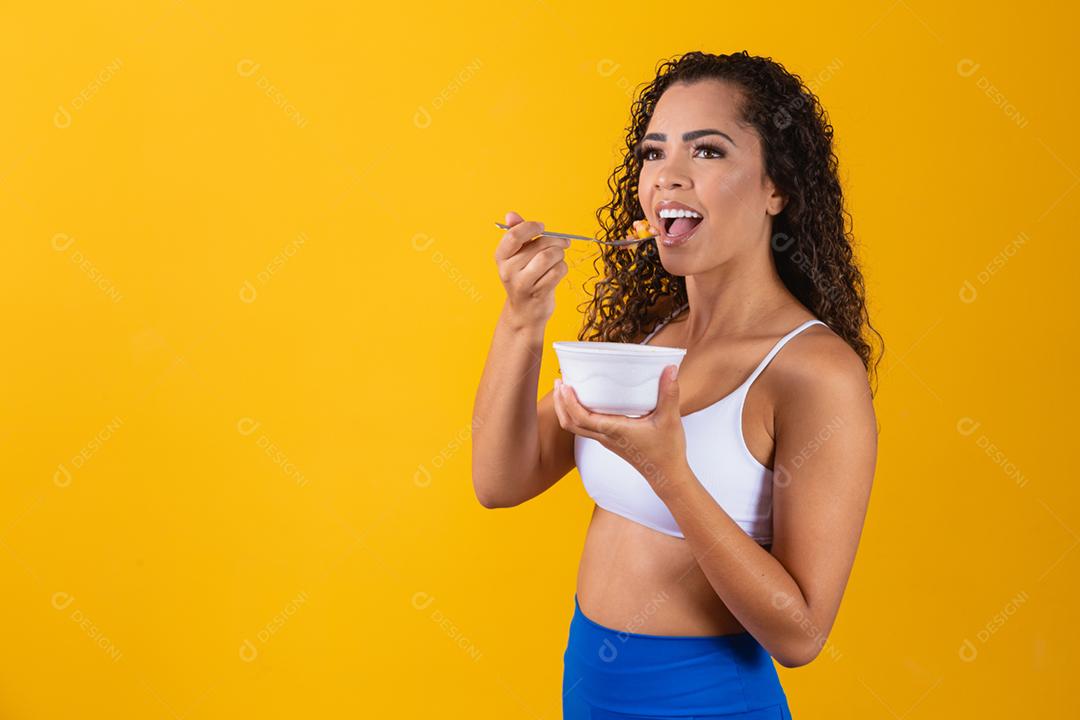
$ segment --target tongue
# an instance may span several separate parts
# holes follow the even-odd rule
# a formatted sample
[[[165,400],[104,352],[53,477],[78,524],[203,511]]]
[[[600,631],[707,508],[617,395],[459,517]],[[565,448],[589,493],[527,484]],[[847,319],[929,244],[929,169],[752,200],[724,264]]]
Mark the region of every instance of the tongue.
[[[668,235],[677,237],[685,234],[692,230],[700,221],[700,218],[682,217],[678,217],[673,220],[667,231]]]

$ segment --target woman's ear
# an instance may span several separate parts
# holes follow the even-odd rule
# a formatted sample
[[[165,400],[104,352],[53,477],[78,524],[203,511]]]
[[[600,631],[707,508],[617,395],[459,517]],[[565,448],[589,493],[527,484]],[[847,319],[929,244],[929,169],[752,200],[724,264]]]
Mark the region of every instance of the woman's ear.
[[[775,216],[779,214],[787,204],[787,198],[783,196],[777,195],[773,197],[771,197],[766,211],[769,215]]]
[[[766,213],[773,216],[777,215],[783,210],[787,203],[787,197],[781,194],[775,187],[770,184],[771,191],[766,208]]]
[[[766,206],[766,214],[774,216],[778,215],[787,204],[787,197],[782,194],[776,187],[771,178],[766,177],[766,189],[769,194]]]

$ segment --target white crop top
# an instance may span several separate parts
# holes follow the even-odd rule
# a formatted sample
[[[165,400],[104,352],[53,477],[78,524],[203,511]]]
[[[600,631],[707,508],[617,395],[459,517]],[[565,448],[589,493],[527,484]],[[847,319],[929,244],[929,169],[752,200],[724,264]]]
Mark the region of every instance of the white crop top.
[[[772,471],[757,461],[746,447],[742,429],[742,409],[750,386],[781,348],[793,337],[812,324],[826,324],[816,318],[798,326],[779,340],[743,383],[728,395],[701,410],[682,416],[686,439],[688,462],[695,475],[709,493],[737,524],[759,544],[770,545],[772,540]],[[587,493],[599,507],[671,536],[684,537],[673,516],[642,475],[630,464],[595,440],[575,434],[574,443],[575,461]],[[683,305],[649,334],[640,344],[646,344],[658,331],[688,305]]]

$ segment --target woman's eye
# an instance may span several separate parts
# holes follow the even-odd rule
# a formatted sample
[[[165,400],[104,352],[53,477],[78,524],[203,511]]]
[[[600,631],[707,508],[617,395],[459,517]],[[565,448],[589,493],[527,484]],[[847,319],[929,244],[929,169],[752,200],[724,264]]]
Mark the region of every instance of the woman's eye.
[[[705,157],[722,158],[727,154],[719,147],[708,145],[701,145],[694,149],[700,151],[710,154]]]
[[[655,159],[654,154],[658,154],[659,152],[658,148],[651,148],[647,147],[642,149],[641,154],[641,159],[644,161]]]
[[[726,153],[722,148],[711,145],[698,145],[693,150],[695,154],[703,153],[700,156],[706,159],[716,159],[726,157]],[[650,147],[643,147],[639,154],[639,158],[642,162],[657,159],[662,152],[660,148]]]

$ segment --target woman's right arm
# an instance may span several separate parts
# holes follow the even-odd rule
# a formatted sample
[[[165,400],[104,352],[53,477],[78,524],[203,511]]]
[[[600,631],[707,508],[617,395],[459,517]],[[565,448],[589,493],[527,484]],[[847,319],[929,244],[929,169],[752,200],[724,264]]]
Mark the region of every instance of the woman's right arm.
[[[525,222],[515,213],[507,214],[507,224],[512,226],[496,248],[495,259],[508,296],[500,315],[476,395],[472,423],[472,472],[474,491],[482,506],[493,508],[516,506],[544,492],[573,468],[573,435],[562,429],[556,417],[550,392],[536,402],[545,329],[554,308],[554,290],[568,270],[563,254],[570,241],[537,236],[544,228],[540,222]]]

